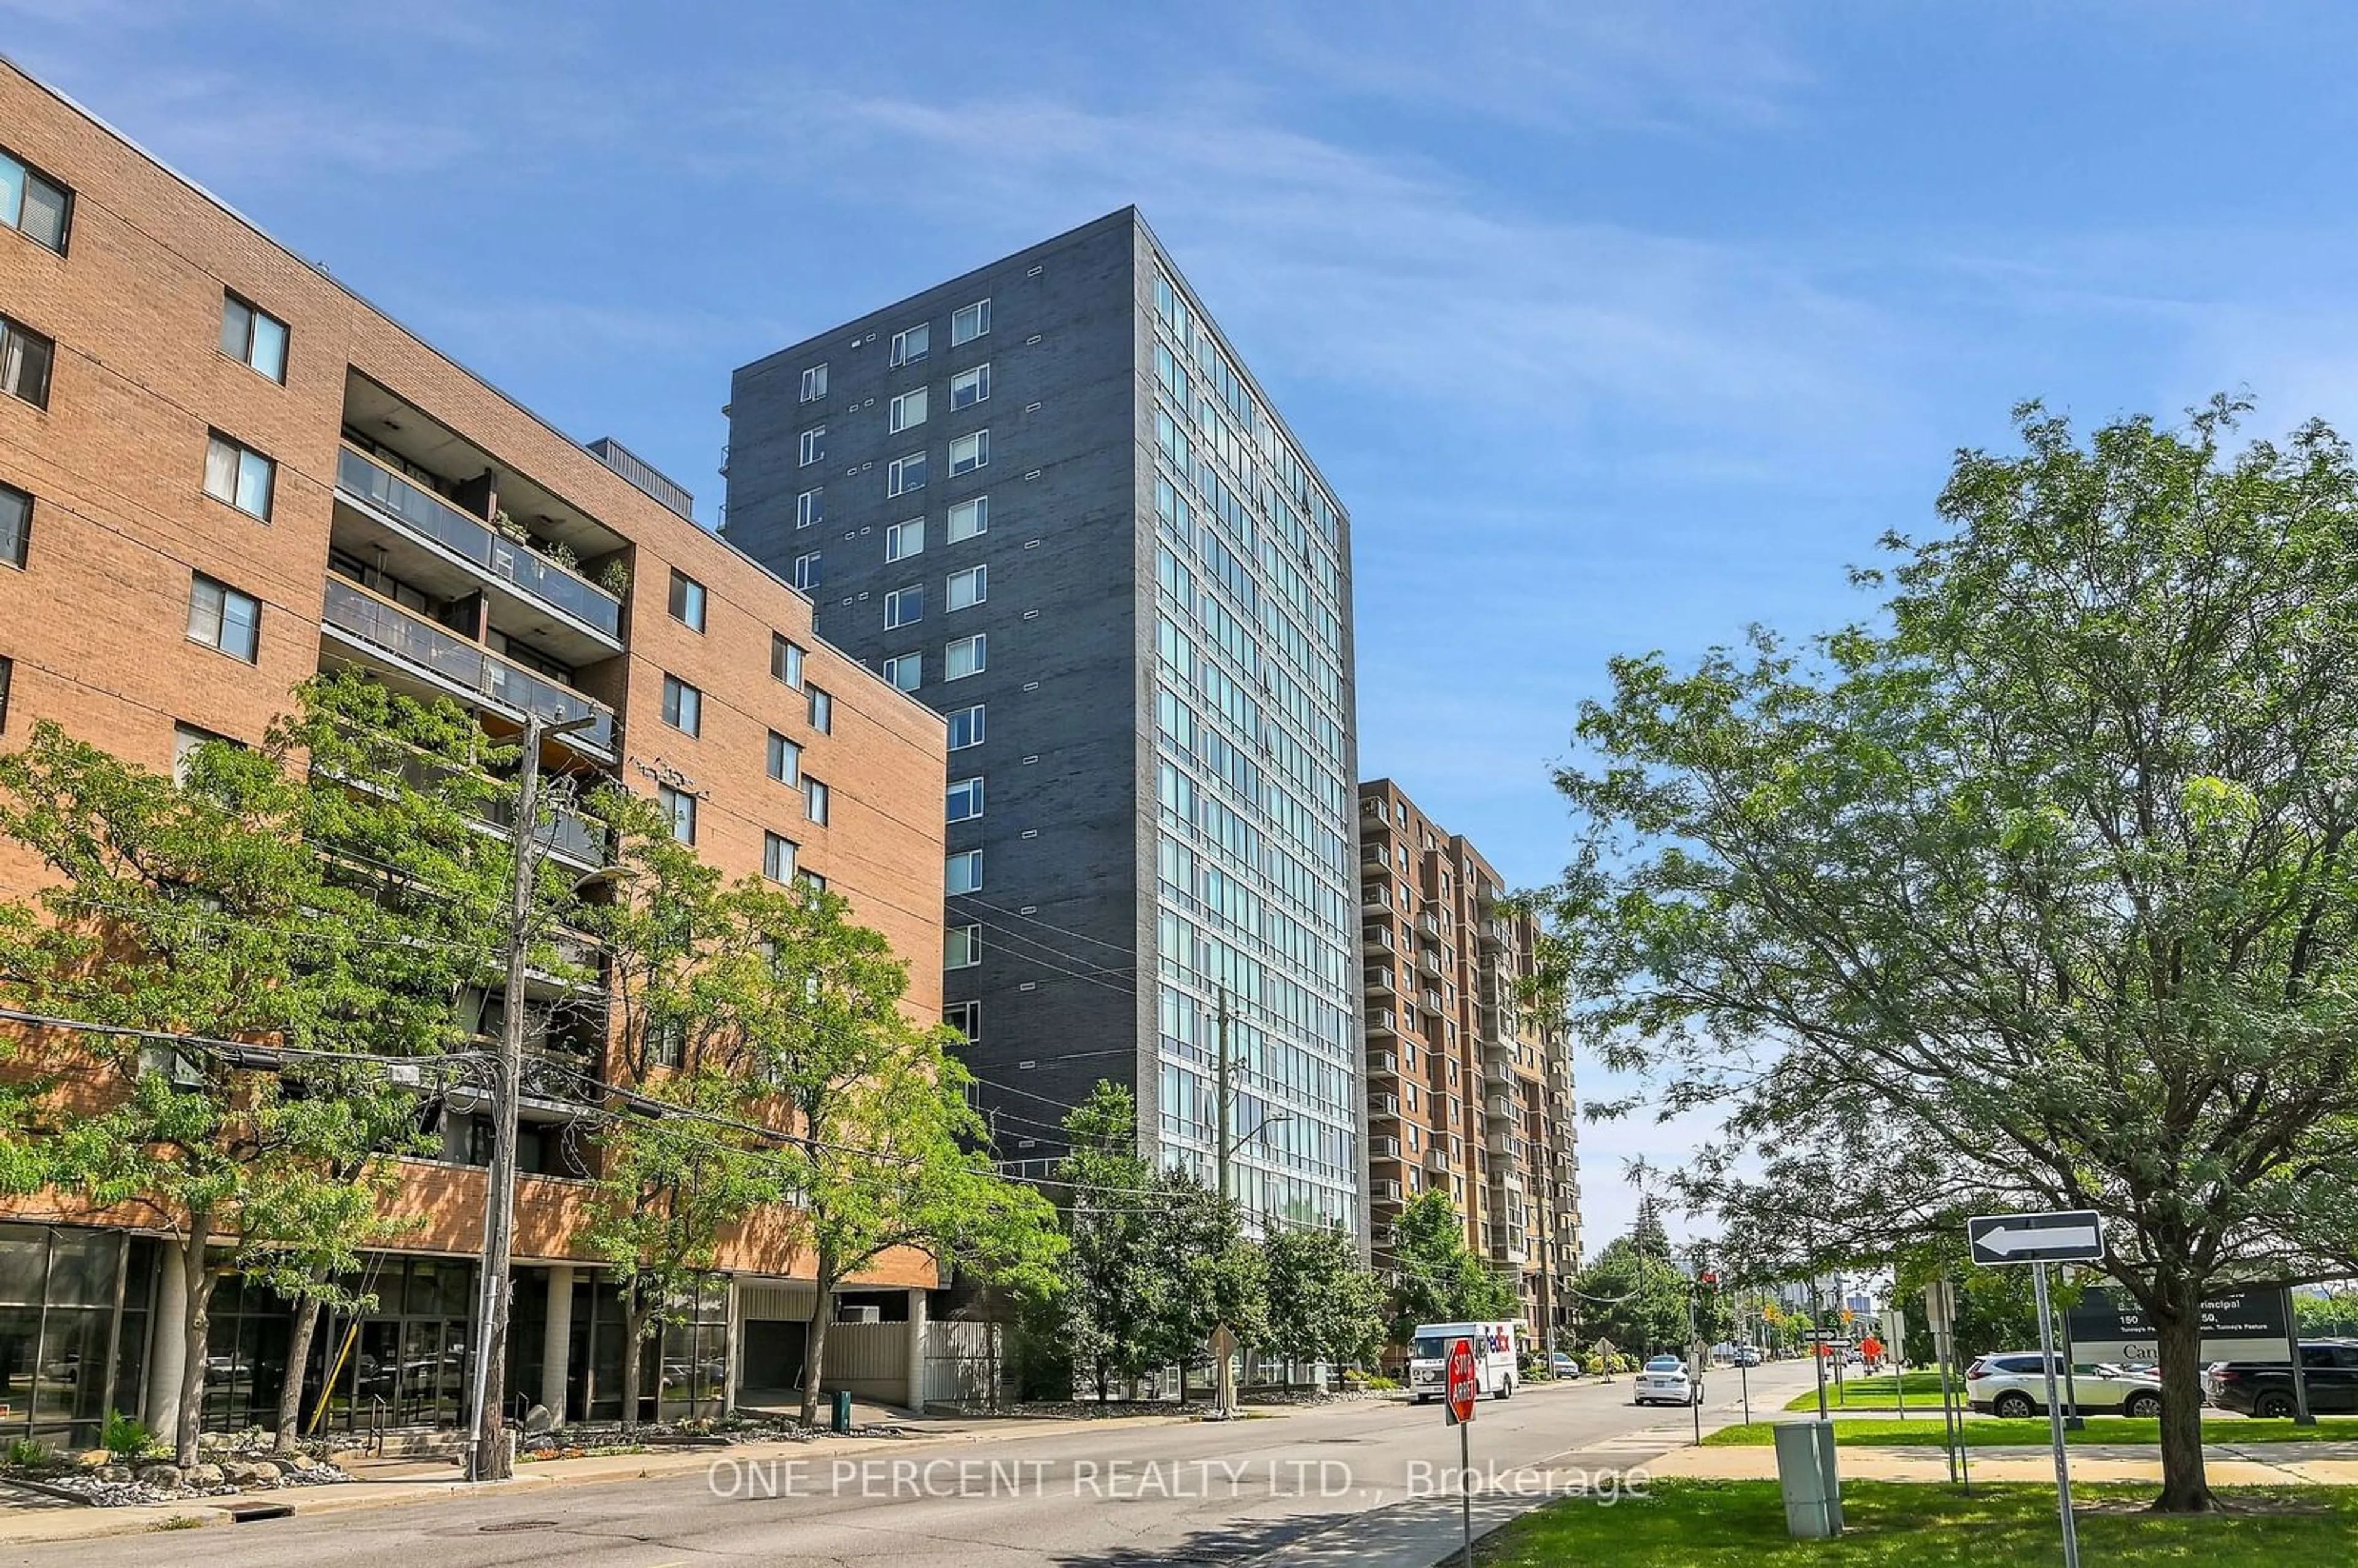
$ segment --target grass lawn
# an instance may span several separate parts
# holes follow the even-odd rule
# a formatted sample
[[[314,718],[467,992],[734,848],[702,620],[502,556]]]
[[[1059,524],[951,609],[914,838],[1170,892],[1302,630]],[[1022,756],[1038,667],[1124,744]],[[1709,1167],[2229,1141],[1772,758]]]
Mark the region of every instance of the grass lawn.
[[[1659,1480],[1643,1498],[1627,1497],[1610,1505],[1588,1498],[1567,1498],[1522,1518],[1477,1547],[1480,1562],[1492,1567],[1611,1563],[1616,1568],[1735,1568],[1766,1562],[1828,1568],[2049,1568],[2061,1560],[2053,1490],[2023,1486],[1977,1487],[1970,1498],[1937,1487],[1853,1482],[1843,1488],[1847,1532],[1833,1542],[1790,1541],[1777,1484]],[[2329,1487],[2222,1495],[2254,1510],[2193,1518],[2161,1518],[2143,1512],[2150,1488],[2076,1487],[2082,1559],[2092,1564],[2198,1563],[2203,1568],[2297,1568],[2348,1563],[2358,1533],[2358,1492]]]
[[[2217,1421],[2206,1423],[2206,1443],[2236,1444],[2291,1442],[2358,1442],[2358,1417],[2320,1417],[2314,1427],[2296,1428],[2291,1419]],[[1902,1420],[1849,1419],[1835,1423],[1837,1444],[1892,1447],[1941,1447],[1943,1430],[1936,1408],[1929,1417]],[[1970,1446],[2017,1445],[2045,1446],[2051,1441],[2046,1417],[2009,1420],[1976,1416],[1964,1422],[1965,1440]],[[2090,1416],[2083,1430],[2066,1433],[2070,1444],[2158,1445],[2158,1420]],[[1726,1427],[1705,1436],[1705,1445],[1763,1446],[1774,1444],[1769,1422]]]
[[[1925,1406],[1937,1408],[1940,1396],[1940,1374],[1932,1371],[1911,1371],[1897,1377],[1847,1377],[1838,1389],[1829,1375],[1826,1390],[1829,1408],[1897,1408],[1899,1394],[1904,1391],[1912,1407],[1920,1400]],[[1790,1411],[1816,1410],[1817,1395],[1813,1386],[1790,1400],[1785,1408]],[[1709,1376],[1723,1379],[1731,1375],[1733,1369],[1715,1370]]]

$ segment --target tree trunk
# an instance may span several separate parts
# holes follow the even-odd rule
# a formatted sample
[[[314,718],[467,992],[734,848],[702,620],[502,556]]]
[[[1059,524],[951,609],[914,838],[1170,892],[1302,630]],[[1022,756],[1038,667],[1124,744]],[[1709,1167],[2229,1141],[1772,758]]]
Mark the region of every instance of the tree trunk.
[[[292,1320],[286,1368],[278,1405],[274,1452],[280,1454],[294,1454],[299,1431],[304,1376],[321,1309],[319,1303],[307,1300],[297,1303]]]
[[[198,1463],[200,1419],[208,1350],[210,1299],[216,1281],[207,1265],[211,1229],[211,1216],[201,1211],[192,1215],[181,1244],[179,1262],[186,1289],[186,1313],[183,1325],[185,1358],[179,1389],[176,1461],[183,1469]]]
[[[2202,1444],[2201,1404],[2201,1298],[2199,1291],[2175,1286],[2160,1288],[2155,1318],[2162,1387],[2160,1444],[2163,1475],[2162,1492],[2152,1506],[2156,1511],[2185,1513],[2211,1511],[2217,1505],[2208,1484]]]
[[[635,1431],[640,1422],[643,1356],[650,1314],[634,1291],[626,1298],[625,1312],[626,1336],[622,1367],[622,1422],[625,1432]]]
[[[823,1268],[820,1271],[815,1314],[806,1349],[806,1370],[800,1420],[805,1428],[817,1425],[827,1332],[836,1305],[836,1283],[829,1271]]]

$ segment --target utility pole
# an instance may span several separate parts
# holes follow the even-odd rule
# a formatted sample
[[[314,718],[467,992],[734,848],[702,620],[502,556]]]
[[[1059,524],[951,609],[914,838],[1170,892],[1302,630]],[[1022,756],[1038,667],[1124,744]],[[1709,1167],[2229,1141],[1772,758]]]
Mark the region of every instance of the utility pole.
[[[1224,985],[1218,989],[1216,1019],[1217,1189],[1224,1206],[1231,1196],[1231,1181],[1229,1169],[1231,1120],[1230,1096],[1229,1016],[1228,990]]]

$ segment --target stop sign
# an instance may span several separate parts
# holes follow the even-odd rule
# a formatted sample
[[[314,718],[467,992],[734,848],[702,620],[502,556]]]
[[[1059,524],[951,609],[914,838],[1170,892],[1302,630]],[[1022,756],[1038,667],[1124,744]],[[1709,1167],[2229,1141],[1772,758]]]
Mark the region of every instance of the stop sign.
[[[1451,1421],[1462,1424],[1474,1419],[1478,1392],[1478,1382],[1472,1342],[1467,1338],[1459,1338],[1453,1342],[1446,1362],[1446,1400]]]

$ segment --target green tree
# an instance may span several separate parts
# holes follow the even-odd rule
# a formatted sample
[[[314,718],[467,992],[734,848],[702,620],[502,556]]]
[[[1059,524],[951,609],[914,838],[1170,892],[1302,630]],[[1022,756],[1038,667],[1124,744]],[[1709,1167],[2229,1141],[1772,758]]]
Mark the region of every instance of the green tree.
[[[1433,1187],[1409,1201],[1393,1225],[1390,1252],[1385,1262],[1390,1299],[1390,1341],[1397,1346],[1409,1343],[1420,1324],[1510,1319],[1520,1314],[1520,1300],[1514,1284],[1490,1271],[1467,1245],[1464,1220],[1445,1193]]]
[[[0,834],[38,854],[56,880],[38,896],[40,916],[0,923],[0,987],[25,1008],[104,1027],[52,1033],[33,1124],[19,1130],[10,1172],[75,1191],[94,1206],[137,1205],[172,1232],[187,1298],[177,1441],[181,1462],[193,1463],[212,1292],[222,1273],[240,1270],[296,1297],[301,1344],[331,1278],[389,1233],[377,1201],[386,1157],[416,1142],[417,1094],[447,1071],[429,1062],[396,1080],[388,1060],[434,1057],[456,1037],[455,993],[487,972],[492,920],[504,885],[503,851],[471,824],[488,812],[499,752],[452,706],[423,706],[348,676],[310,682],[258,749],[215,742],[194,749],[176,778],[125,762],[45,722],[0,763]]]
[[[1206,1359],[1208,1343],[1217,1328],[1228,1327],[1244,1347],[1266,1345],[1269,1333],[1267,1262],[1260,1249],[1245,1238],[1238,1206],[1205,1185],[1190,1170],[1174,1168],[1162,1171],[1150,1185],[1153,1216],[1147,1238],[1143,1333],[1140,1348],[1148,1366],[1176,1365],[1184,1369]]]
[[[1380,1348],[1386,1329],[1385,1293],[1380,1280],[1360,1260],[1355,1239],[1337,1227],[1284,1227],[1264,1239],[1269,1330],[1262,1347],[1289,1360],[1345,1366],[1372,1361]]]
[[[1688,1281],[1665,1259],[1643,1249],[1639,1236],[1614,1239],[1572,1281],[1582,1340],[1609,1339],[1621,1350],[1642,1355],[1668,1352],[1684,1355],[1688,1345]]]
[[[1907,1344],[1913,1357],[1930,1361],[1934,1344],[1922,1291],[1934,1280],[1945,1275],[1955,1283],[1954,1354],[1961,1367],[1979,1356],[2002,1351],[2035,1350],[2040,1340],[2031,1279],[2024,1269],[1985,1269],[1965,1260],[1960,1227],[1957,1247],[1924,1246],[1904,1254],[1895,1271],[1894,1299],[1906,1319]]]
[[[2026,406],[2019,454],[1961,453],[1939,504],[1943,537],[1887,542],[1897,565],[1857,580],[1889,592],[1878,618],[1796,649],[1766,631],[1679,674],[1660,655],[1616,660],[1612,699],[1584,707],[1577,731],[1588,755],[1558,775],[1583,827],[1584,848],[1554,897],[1555,979],[1609,1068],[1651,1073],[1671,1107],[1719,1107],[1727,1134],[1684,1172],[1682,1199],[1760,1234],[1795,1222],[1787,1195],[1805,1183],[1821,1224],[1885,1253],[1962,1208],[2096,1208],[2107,1221],[2111,1274],[2157,1324],[2164,1389],[2162,1509],[2210,1508],[2201,1441],[2200,1308],[2205,1295],[2245,1279],[2345,1272],[2358,1176],[2358,903],[2350,837],[2358,821],[2358,481],[2344,443],[2320,423],[2230,452],[2240,408],[2222,400],[2172,431],[2130,417],[2078,440],[2063,420]]]
[[[1151,1291],[1150,1238],[1159,1218],[1152,1199],[1152,1167],[1138,1152],[1135,1100],[1127,1087],[1104,1080],[1063,1119],[1069,1148],[1056,1173],[1064,1192],[1063,1225],[1069,1244],[1060,1265],[1053,1337],[1078,1383],[1087,1382],[1101,1403],[1109,1400],[1113,1381],[1136,1377],[1147,1369],[1145,1308]]]

